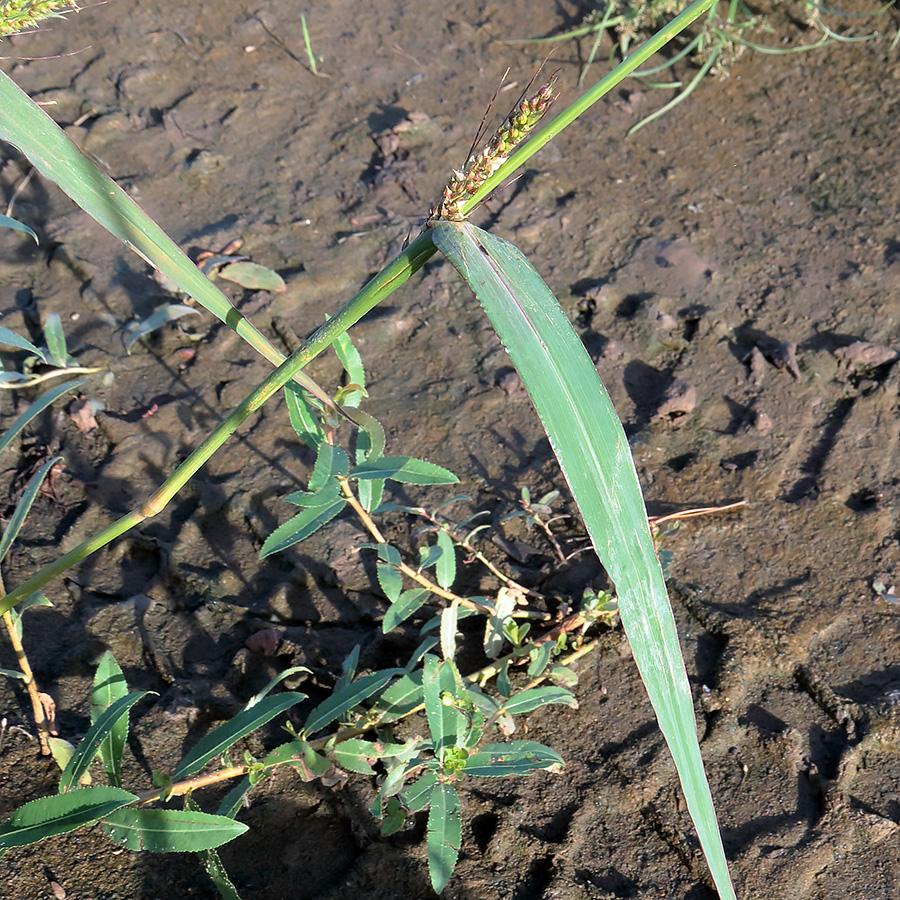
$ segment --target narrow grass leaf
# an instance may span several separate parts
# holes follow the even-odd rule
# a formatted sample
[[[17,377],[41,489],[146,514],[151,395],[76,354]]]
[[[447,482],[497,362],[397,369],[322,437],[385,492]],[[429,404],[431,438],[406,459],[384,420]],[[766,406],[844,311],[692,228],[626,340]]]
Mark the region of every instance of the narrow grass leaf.
[[[580,341],[546,285],[517,247],[470,225],[442,222],[432,228],[434,241],[476,293],[528,390],[602,562],[616,586],[623,625],[661,729],[674,758],[690,812],[722,900],[735,900],[697,737],[691,695],[661,568],[657,559],[628,442],[611,401]]]
[[[511,775],[527,775],[539,770],[551,770],[556,771],[562,768],[564,760],[558,753],[550,748],[536,742],[527,740],[487,745],[467,758],[464,772],[468,775],[483,777],[503,777]]]
[[[0,675],[5,677],[18,679],[27,680],[27,676],[22,672],[17,671],[3,668],[0,668]]]
[[[21,431],[27,424],[62,395],[79,387],[85,383],[84,379],[61,384],[44,393],[16,418],[0,439],[0,452],[4,449]]]
[[[285,692],[275,695],[266,697],[250,708],[241,711],[230,720],[215,729],[200,740],[178,765],[172,775],[172,781],[178,781],[196,773],[212,758],[222,753],[233,744],[289,708],[306,699],[307,695],[299,692]]]
[[[111,651],[106,651],[100,659],[94,678],[91,699],[91,721],[96,722],[102,712],[114,703],[127,695],[127,684],[123,673]],[[110,784],[121,788],[121,760],[127,738],[129,723],[129,715],[127,709],[112,726],[100,745],[100,755]]]
[[[419,485],[440,484],[458,484],[458,479],[453,473],[442,467],[422,460],[406,457],[383,457],[373,462],[366,462],[356,466],[350,473],[351,479],[388,479],[402,483]]]
[[[421,608],[430,596],[430,592],[423,588],[415,588],[401,593],[397,600],[391,604],[390,608],[386,611],[382,626],[383,633],[387,633],[395,628]]]
[[[26,803],[15,811],[0,829],[0,850],[31,844],[52,836],[65,833],[96,821],[131,802],[138,800],[137,796],[121,789],[107,786],[97,786],[78,790],[68,794],[50,796]]]
[[[54,465],[63,458],[58,456],[46,461],[36,473],[32,476],[15,509],[0,540],[0,561],[4,560],[10,547],[17,537],[45,479]]]
[[[285,550],[309,537],[334,518],[342,511],[347,502],[342,498],[326,506],[307,509],[287,521],[273,531],[263,544],[259,554],[261,559],[278,552]]]
[[[145,691],[128,694],[115,701],[100,714],[90,727],[78,745],[75,753],[63,772],[59,784],[59,793],[66,793],[75,787],[100,749],[101,745],[121,717],[125,713],[136,703],[150,692]]]
[[[237,333],[271,362],[278,363],[284,358],[261,333],[248,321],[130,196],[80,151],[63,130],[4,73],[0,72],[0,138],[17,147],[29,160],[43,177],[55,183],[79,206],[111,233]]]
[[[27,351],[39,357],[42,361],[46,362],[46,357],[42,349],[37,348],[35,345],[15,332],[3,326],[0,326],[0,345],[7,345],[14,346]]]
[[[39,244],[38,236],[29,226],[4,214],[0,214],[0,227],[4,227],[23,232],[31,236],[34,240],[36,244]]]
[[[311,712],[304,726],[304,733],[308,734],[315,733],[338,719],[379,690],[393,677],[404,674],[402,669],[388,669],[365,675],[337,690]]]
[[[227,817],[187,810],[167,809],[146,809],[124,808],[103,817],[101,828],[111,840],[133,851],[144,850],[157,853],[178,852],[195,852],[217,847],[234,839],[248,830],[248,826]]]
[[[435,785],[431,794],[427,830],[426,846],[429,871],[433,888],[438,894],[442,891],[451,877],[456,864],[461,843],[461,806],[458,793],[450,784],[445,783]]]

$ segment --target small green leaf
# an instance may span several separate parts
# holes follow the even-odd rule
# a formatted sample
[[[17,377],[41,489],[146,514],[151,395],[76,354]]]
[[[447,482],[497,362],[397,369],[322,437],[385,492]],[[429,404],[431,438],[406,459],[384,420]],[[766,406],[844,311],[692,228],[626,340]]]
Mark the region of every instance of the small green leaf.
[[[550,678],[555,682],[565,687],[572,688],[576,686],[578,682],[578,675],[570,668],[562,666],[555,666],[550,673]]]
[[[63,383],[44,393],[16,418],[0,439],[0,452],[4,449],[20,432],[29,422],[61,396],[66,393],[76,389],[85,383],[85,379]]]
[[[495,602],[495,611],[487,618],[485,626],[484,649],[488,658],[493,659],[498,657],[506,640],[506,629],[516,605],[516,594],[504,587],[498,592]]]
[[[335,480],[330,480],[319,490],[315,492],[303,491],[296,491],[282,497],[285,501],[307,509],[320,509],[331,505],[340,500],[344,499],[340,484]]]
[[[342,405],[355,409],[359,404],[365,393],[366,382],[364,368],[361,357],[348,334],[343,332],[333,343],[335,351],[345,371],[348,385],[358,386],[359,390],[351,390],[341,399]]]
[[[198,853],[205,870],[223,900],[241,900],[240,896],[230,878],[216,849],[210,848]]]
[[[382,626],[383,633],[388,633],[414,614],[427,600],[430,595],[429,591],[423,588],[415,588],[401,593],[397,600],[386,611]]]
[[[62,773],[65,771],[76,751],[75,746],[70,742],[57,736],[50,736],[48,740],[51,755]],[[85,772],[79,781],[79,786],[84,787],[90,785],[92,780],[90,774]]]
[[[433,888],[438,894],[442,891],[451,877],[456,864],[461,843],[461,806],[458,793],[449,783],[435,785],[431,794],[426,841],[428,864]]]
[[[285,550],[309,537],[334,518],[342,511],[347,502],[342,498],[327,506],[306,509],[274,530],[264,542],[259,555],[261,559],[281,551]]]
[[[403,718],[423,702],[422,671],[418,671],[406,674],[386,689],[372,706],[370,712],[371,716],[381,724],[388,724]]]
[[[15,540],[47,475],[55,464],[63,458],[58,456],[45,462],[37,472],[32,476],[15,509],[0,540],[0,561],[4,560],[11,545]]]
[[[307,393],[292,381],[284,386],[285,398],[291,426],[305,445],[314,449],[318,448],[324,437],[324,433],[320,422]]]
[[[402,669],[389,669],[372,673],[361,677],[333,693],[311,712],[304,727],[304,734],[315,733],[344,715],[384,686],[393,677],[404,674]]]
[[[418,569],[419,572],[425,571],[433,566],[437,563],[443,552],[442,548],[438,545],[419,546],[419,553],[420,557]]]
[[[442,467],[417,459],[406,457],[382,457],[374,462],[365,462],[355,467],[350,474],[350,479],[387,479],[403,483],[419,485],[440,484],[458,484],[458,479],[453,473]]]
[[[378,549],[380,560],[376,566],[378,581],[388,600],[393,604],[399,599],[402,591],[402,576],[398,570],[401,563],[401,558],[398,550],[390,544],[379,544]],[[385,631],[390,630],[385,627]]]
[[[103,711],[119,700],[127,695],[127,685],[122,671],[111,651],[106,651],[100,659],[94,678],[91,700],[91,721],[96,722]],[[127,709],[112,726],[100,745],[100,753],[110,785],[121,787],[121,760],[128,733],[129,717]]]
[[[0,326],[0,345],[6,345],[15,346],[25,350],[35,355],[45,362],[47,361],[43,350],[37,347],[29,341],[13,331],[3,326]]]
[[[63,331],[61,319],[58,313],[49,313],[44,323],[44,335],[51,358],[47,361],[59,367],[64,367],[69,364],[69,360],[65,336]]]
[[[317,492],[336,476],[347,476],[349,469],[349,459],[346,452],[342,449],[326,442],[322,442],[319,446],[315,465],[307,486],[310,492]]]
[[[23,232],[31,236],[34,240],[36,244],[39,244],[37,234],[28,226],[4,214],[0,214],[0,227],[4,227]]]
[[[217,847],[232,840],[247,831],[248,826],[227,817],[186,810],[168,809],[143,809],[125,808],[104,816],[101,825],[102,830],[115,842],[133,851],[145,850],[151,852],[195,852]]]
[[[65,793],[71,790],[80,780],[99,751],[102,744],[122,716],[136,703],[151,692],[145,691],[128,694],[118,699],[102,712],[92,724],[79,744],[74,755],[62,774],[59,784],[59,793]]]
[[[401,829],[405,821],[405,812],[399,801],[396,797],[391,797],[385,805],[383,813],[383,820],[380,831],[382,836],[388,836],[395,833]]]
[[[367,760],[374,758],[372,742],[363,740],[352,738],[340,742],[333,747],[332,754],[337,765],[359,774],[370,775],[374,774],[374,770]]]
[[[433,791],[438,782],[438,777],[436,773],[427,771],[414,782],[400,793],[399,797],[404,806],[411,812],[417,812],[426,808],[430,802]]]
[[[286,290],[285,282],[274,270],[252,262],[241,261],[228,264],[219,270],[217,274],[219,278],[230,281],[250,290],[263,290],[271,292],[282,292]]]
[[[130,331],[125,340],[125,350],[129,355],[132,347],[138,340],[170,323],[188,315],[200,315],[199,311],[195,308],[181,304],[172,304],[161,307]]]
[[[522,691],[514,696],[505,704],[504,711],[509,715],[519,715],[550,704],[563,704],[577,709],[577,701],[570,691],[562,687],[556,686],[543,686]]]
[[[27,680],[27,676],[23,673],[19,671],[2,668],[0,668],[0,676],[2,676],[24,680]]]
[[[527,670],[527,674],[529,678],[537,678],[543,673],[549,663],[552,650],[555,645],[553,640],[544,640],[531,651],[531,661]]]
[[[437,533],[437,544],[442,552],[437,561],[436,574],[438,584],[447,591],[451,588],[456,577],[456,549],[452,539],[448,533],[442,530]]]
[[[503,777],[513,775],[527,775],[539,770],[557,770],[563,766],[565,760],[555,751],[534,741],[514,741],[516,742],[489,744],[467,758],[464,771],[468,775],[482,777]]]
[[[435,755],[442,764],[448,749],[457,747],[461,744],[467,729],[467,722],[463,713],[452,705],[456,693],[457,685],[452,662],[440,660],[431,654],[427,654],[424,659],[423,686],[423,696],[430,733]]]
[[[94,822],[131,802],[138,800],[137,796],[121,789],[107,786],[97,786],[82,789],[65,794],[51,796],[32,801],[18,808],[0,829],[0,850],[31,844],[52,836],[62,834]]]
[[[199,741],[178,765],[172,775],[172,781],[179,781],[199,771],[209,760],[223,752],[234,743],[265,724],[284,711],[306,699],[307,695],[299,692],[286,692],[275,695],[267,696],[249,709],[242,710],[230,720],[215,729]]]

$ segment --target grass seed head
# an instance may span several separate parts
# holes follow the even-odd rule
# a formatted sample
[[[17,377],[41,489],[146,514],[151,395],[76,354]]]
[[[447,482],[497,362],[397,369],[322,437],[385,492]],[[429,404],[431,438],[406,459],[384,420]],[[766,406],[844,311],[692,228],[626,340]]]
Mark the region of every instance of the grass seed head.
[[[42,20],[53,17],[60,17],[61,10],[78,10],[75,0],[0,0],[0,38],[20,32],[35,29]]]
[[[476,155],[469,158],[462,170],[455,170],[443,193],[441,201],[431,209],[429,220],[440,219],[452,221],[462,221],[465,217],[462,212],[462,205],[474,196],[491,175],[505,163],[514,150],[533,130],[547,111],[555,98],[555,83],[556,73],[531,97],[521,99],[490,139],[484,149]]]

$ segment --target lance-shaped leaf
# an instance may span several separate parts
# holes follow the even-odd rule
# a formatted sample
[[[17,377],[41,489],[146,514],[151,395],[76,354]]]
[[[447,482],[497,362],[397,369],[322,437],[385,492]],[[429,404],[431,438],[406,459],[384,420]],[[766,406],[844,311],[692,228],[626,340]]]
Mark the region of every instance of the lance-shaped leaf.
[[[381,724],[388,724],[403,718],[423,703],[422,671],[418,670],[402,677],[384,691],[371,708],[371,714]]]
[[[107,651],[100,659],[95,675],[91,698],[91,714],[92,722],[96,722],[101,714],[114,703],[127,695],[127,685],[122,671],[111,651]],[[109,782],[115,786],[121,787],[121,760],[128,732],[129,719],[127,709],[111,726],[109,732],[100,744],[99,750]]]
[[[452,539],[446,531],[437,531],[437,546],[443,551],[437,561],[436,572],[438,583],[444,589],[450,590],[456,577],[456,550]]]
[[[509,715],[523,714],[544,706],[554,704],[562,704],[577,708],[577,701],[570,691],[562,687],[556,686],[545,686],[525,690],[513,696],[504,706],[504,711]]]
[[[23,232],[31,236],[34,240],[36,244],[39,244],[37,234],[27,225],[4,214],[0,214],[0,227],[4,227]]]
[[[563,758],[552,749],[533,741],[514,741],[516,742],[489,744],[467,758],[464,771],[468,775],[483,777],[497,777],[513,775],[527,775],[539,770],[558,770],[564,763]]]
[[[467,223],[438,222],[432,228],[433,240],[477,295],[529,393],[584,520],[597,554],[616,586],[622,622],[661,729],[674,758],[690,812],[722,900],[733,900],[734,896],[697,738],[691,695],[662,572],[651,537],[639,483],[623,427],[585,349],[540,276],[515,246]]]
[[[435,754],[442,764],[447,750],[462,745],[468,722],[463,713],[452,704],[458,687],[452,662],[440,660],[431,654],[426,654],[424,663],[423,683],[423,696],[429,728]]]
[[[2,451],[30,421],[65,393],[76,389],[86,382],[83,379],[64,383],[44,393],[16,418],[0,439],[0,451]]]
[[[419,485],[440,484],[458,484],[458,478],[450,471],[440,466],[410,457],[382,457],[374,461],[367,461],[356,466],[350,473],[351,479],[388,479],[402,483]]]
[[[343,497],[320,507],[312,507],[304,510],[274,530],[264,542],[259,554],[261,559],[278,552],[285,550],[309,537],[334,518],[343,510],[347,502]]]
[[[0,326],[0,345],[9,345],[18,347],[27,351],[35,355],[46,363],[46,357],[44,352],[29,341],[13,331],[3,326]]]
[[[112,840],[132,851],[145,850],[151,852],[195,852],[217,847],[232,840],[247,831],[248,826],[231,818],[189,810],[124,808],[104,817],[100,827]]]
[[[230,720],[215,729],[200,740],[178,765],[172,775],[172,781],[181,780],[199,771],[210,759],[222,753],[234,743],[266,723],[285,710],[306,699],[307,695],[299,692],[286,692],[275,695],[267,696],[248,709],[242,710]]]
[[[106,738],[122,716],[137,702],[149,693],[145,691],[129,694],[117,700],[100,714],[90,727],[61,775],[59,786],[60,793],[65,793],[72,789],[81,779]]]
[[[16,846],[22,846],[74,830],[84,825],[89,824],[138,799],[135,795],[118,788],[106,786],[96,786],[32,801],[17,809],[0,829],[0,851]]]
[[[324,701],[311,712],[304,727],[305,734],[312,734],[335,721],[383,687],[392,677],[404,674],[403,669],[390,669],[380,671],[363,676],[336,690]]]
[[[427,600],[430,595],[429,591],[423,588],[414,588],[401,593],[397,600],[392,604],[385,614],[382,627],[384,633],[388,633],[416,612]]]
[[[39,470],[32,476],[15,509],[0,540],[0,561],[4,560],[11,545],[16,538],[46,477],[54,465],[62,459],[62,457],[54,457],[43,464]]]
[[[442,891],[451,877],[456,864],[461,843],[461,806],[458,793],[449,783],[435,784],[431,794],[426,843],[428,864],[433,888],[438,894]]]

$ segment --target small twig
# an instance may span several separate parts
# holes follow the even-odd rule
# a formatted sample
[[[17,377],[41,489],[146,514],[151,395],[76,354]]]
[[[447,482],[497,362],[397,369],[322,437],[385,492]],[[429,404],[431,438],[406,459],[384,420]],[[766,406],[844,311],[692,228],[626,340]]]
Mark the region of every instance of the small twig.
[[[24,177],[20,181],[13,191],[6,209],[6,216],[12,217],[15,204],[18,198],[30,182],[37,170],[33,166]]]
[[[648,521],[652,527],[656,527],[668,521],[687,519],[699,516],[732,510],[746,505],[747,500],[742,500],[733,503],[720,506],[716,506],[688,509],[661,516],[653,517],[649,517]]]
[[[434,583],[420,572],[401,562],[397,568],[405,575],[432,593],[451,602],[457,602],[461,605],[476,612],[494,614],[497,610],[490,604],[480,604],[445,589]],[[348,502],[377,543],[382,544],[388,543],[378,527],[357,499],[347,477],[336,477]]]

